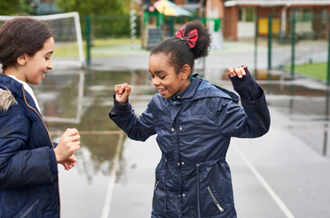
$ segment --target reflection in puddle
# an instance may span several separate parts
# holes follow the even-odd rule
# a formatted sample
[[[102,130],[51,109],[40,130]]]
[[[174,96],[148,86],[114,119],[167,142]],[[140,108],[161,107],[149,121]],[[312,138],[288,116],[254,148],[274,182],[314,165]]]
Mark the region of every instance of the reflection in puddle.
[[[79,161],[77,168],[80,174],[87,178],[88,182],[92,185],[94,176],[100,173],[105,176],[109,176],[112,163],[121,130],[107,117],[113,105],[114,85],[126,82],[132,85],[133,89],[130,101],[137,114],[142,113],[146,108],[148,103],[157,90],[152,86],[150,76],[147,70],[117,71],[92,71],[68,70],[64,73],[59,71],[53,70],[41,84],[33,87],[39,102],[41,110],[52,137],[56,137],[67,128],[77,128],[81,134],[81,148],[76,154]],[[267,101],[271,109],[275,110],[285,117],[284,122],[276,122],[277,117],[272,117],[272,125],[286,129],[299,137],[320,154],[329,157],[327,153],[329,121],[329,91],[324,84],[309,80],[294,80],[283,74],[268,74],[261,71],[258,74],[258,82],[265,91],[267,96]],[[231,86],[226,73],[220,74],[216,80],[210,82],[230,89]],[[125,160],[120,157],[119,168],[119,178],[123,172]]]
[[[318,153],[329,158],[330,156],[327,152],[328,143],[329,103],[329,90],[326,85],[319,81],[303,78],[296,79],[287,81],[281,80],[277,82],[273,80],[268,80],[260,86],[266,91],[268,105],[281,113],[285,117],[285,121],[278,125],[289,131],[293,134],[297,136]],[[273,116],[273,122],[276,122]]]
[[[96,174],[100,173],[104,176],[110,176],[114,158],[120,137],[120,133],[116,135],[81,135],[81,149],[75,154],[80,163],[77,166],[79,173],[85,175],[89,183],[92,183],[93,178]],[[119,166],[118,168],[123,170],[118,170],[117,178],[120,179],[120,177],[124,172],[124,167]]]

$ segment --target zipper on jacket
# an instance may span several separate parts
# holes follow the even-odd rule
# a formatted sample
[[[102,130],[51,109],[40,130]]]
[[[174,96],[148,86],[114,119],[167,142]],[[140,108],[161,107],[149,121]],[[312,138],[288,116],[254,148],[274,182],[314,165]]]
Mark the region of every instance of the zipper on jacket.
[[[24,87],[22,85],[21,88],[23,93],[25,104],[36,113],[39,117],[47,132],[50,140],[50,142],[53,148],[54,148],[53,142],[52,141],[48,130],[43,120],[38,112],[32,107],[28,104],[26,99]],[[61,217],[61,203],[60,198],[59,181],[59,175],[57,179],[58,188],[59,204],[59,217]]]
[[[224,212],[224,209],[223,209],[215,198],[210,188],[211,187],[207,187],[208,190],[215,204],[220,211],[220,212]]]
[[[37,201],[32,204],[24,213],[25,214],[23,214],[19,217],[23,218],[27,216],[27,214],[28,216],[30,212],[38,205],[39,201],[39,199],[37,199]]]
[[[24,100],[27,106],[31,109],[38,115],[46,130],[48,134],[52,147],[54,148],[54,146],[51,139],[49,132],[43,120],[38,112],[32,107],[27,103],[25,95],[24,87],[22,85],[21,87],[23,92]]]
[[[165,197],[164,202],[165,207],[164,210],[165,214],[167,211],[167,206],[166,191],[166,175],[167,163],[167,159],[165,159],[165,165],[164,180],[164,193]]]
[[[196,166],[197,178],[197,206],[198,214],[198,218],[201,218],[200,211],[200,207],[199,194],[200,190],[199,192],[199,166],[201,165],[197,164]]]
[[[154,189],[155,191],[159,183],[159,181],[157,181],[155,185]]]

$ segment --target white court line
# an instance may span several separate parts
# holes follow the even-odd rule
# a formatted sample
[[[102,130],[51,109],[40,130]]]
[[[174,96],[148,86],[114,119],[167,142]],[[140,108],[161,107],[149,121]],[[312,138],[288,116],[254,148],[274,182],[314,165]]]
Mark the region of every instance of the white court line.
[[[236,145],[232,143],[233,146],[237,152],[241,157],[244,161],[248,167],[259,181],[270,195],[278,206],[279,206],[282,211],[283,211],[287,218],[294,218],[293,214],[290,211],[276,194],[270,186],[260,174],[252,164],[243,153]]]
[[[113,160],[113,164],[111,169],[110,180],[108,186],[107,192],[102,214],[101,218],[108,218],[110,210],[111,199],[116,178],[116,173],[119,160],[120,152],[124,134],[123,133],[119,135],[119,138],[115,153],[114,159]]]

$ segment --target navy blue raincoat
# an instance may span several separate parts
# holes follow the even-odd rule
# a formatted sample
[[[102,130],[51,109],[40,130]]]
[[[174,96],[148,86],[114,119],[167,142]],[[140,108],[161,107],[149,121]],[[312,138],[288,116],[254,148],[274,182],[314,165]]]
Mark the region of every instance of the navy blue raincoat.
[[[0,87],[4,92],[11,93],[17,104],[11,105],[7,111],[0,110],[0,218],[24,217],[25,218],[55,218],[60,216],[60,208],[58,184],[57,161],[52,147],[57,145],[52,143],[47,129],[40,114],[36,108],[35,104],[31,96],[24,89],[22,84],[7,76],[0,75]]]
[[[239,97],[235,94],[212,84],[206,80],[200,78],[197,74],[186,90],[168,99],[162,97],[159,93],[154,95],[147,108],[140,117],[136,116],[129,103],[123,105],[115,101],[115,105],[109,115],[112,120],[133,140],[145,141],[150,135],[157,134],[157,142],[162,153],[161,159],[156,169],[152,214],[152,218],[236,218],[230,170],[225,159],[231,137],[249,138],[260,137],[268,131],[270,124],[270,117],[264,93],[254,80],[246,69],[247,73],[242,89],[246,91],[252,86],[257,87],[251,91],[259,93],[258,99],[251,101],[241,98],[242,107],[238,105]],[[247,92],[243,95],[249,96]]]

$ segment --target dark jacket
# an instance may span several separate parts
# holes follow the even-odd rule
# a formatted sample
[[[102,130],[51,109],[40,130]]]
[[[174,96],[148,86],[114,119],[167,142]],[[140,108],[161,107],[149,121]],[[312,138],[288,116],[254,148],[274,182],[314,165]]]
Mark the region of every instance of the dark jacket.
[[[57,164],[53,148],[56,144],[52,143],[49,133],[40,114],[37,109],[33,100],[29,93],[24,90],[23,85],[11,78],[0,74],[0,88],[4,91],[0,91],[0,218],[24,217],[29,218],[55,218],[60,216],[60,208],[58,184]]]
[[[260,137],[268,131],[270,124],[270,117],[264,93],[248,72],[244,82],[234,87],[243,91],[248,99],[247,90],[252,88],[252,96],[258,95],[258,99],[251,101],[241,98],[242,106],[237,105],[239,99],[237,95],[222,88],[213,85],[208,81],[197,76],[183,92],[168,99],[163,98],[160,94],[154,95],[147,108],[140,117],[136,116],[129,103],[125,105],[115,102],[115,106],[110,113],[110,117],[131,139],[143,141],[153,134],[157,134],[157,141],[162,153],[162,157],[156,169],[156,178],[154,191],[152,217],[157,218],[189,218],[224,218],[233,218],[237,216],[234,206],[230,169],[225,159],[231,137],[249,138]]]

